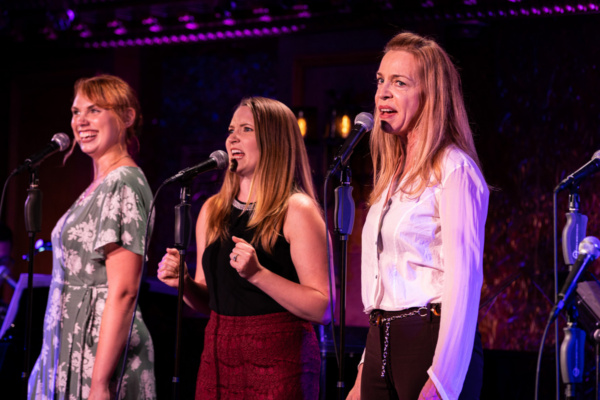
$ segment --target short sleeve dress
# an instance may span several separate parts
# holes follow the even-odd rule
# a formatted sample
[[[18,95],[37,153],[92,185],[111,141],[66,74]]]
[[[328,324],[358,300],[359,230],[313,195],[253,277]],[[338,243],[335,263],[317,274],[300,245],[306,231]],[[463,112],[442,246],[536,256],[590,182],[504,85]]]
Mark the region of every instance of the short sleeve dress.
[[[30,375],[28,389],[28,399],[88,399],[102,317],[108,292],[104,245],[114,243],[136,254],[143,254],[147,218],[152,197],[150,188],[142,171],[136,167],[123,166],[111,171],[100,185],[86,198],[83,193],[58,222],[52,232],[53,260],[52,278],[44,321],[43,343],[40,355]],[[138,307],[121,388],[120,399],[155,399],[154,354],[152,340]],[[111,383],[111,390],[115,390],[122,363],[120,360]]]

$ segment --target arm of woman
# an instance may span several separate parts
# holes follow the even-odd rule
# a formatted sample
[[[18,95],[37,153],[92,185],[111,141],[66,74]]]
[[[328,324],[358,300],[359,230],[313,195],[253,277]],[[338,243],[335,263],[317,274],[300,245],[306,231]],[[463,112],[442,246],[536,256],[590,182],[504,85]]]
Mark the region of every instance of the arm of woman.
[[[206,226],[208,201],[202,208],[196,223],[197,266],[195,278],[193,280],[188,272],[187,266],[184,266],[184,301],[195,310],[208,315],[210,311],[208,304],[208,291],[202,265],[202,257],[205,249],[206,231]],[[179,268],[180,256],[178,250],[173,248],[168,248],[159,265],[157,276],[160,280],[169,286],[177,288],[179,284]]]
[[[445,180],[440,198],[440,210],[442,245],[444,265],[444,281],[441,318],[439,336],[432,365],[428,371],[430,379],[443,399],[454,399],[459,398],[471,358],[477,324],[480,293],[483,280],[482,262],[484,246],[485,224],[488,209],[489,191],[478,169],[474,166],[466,165],[457,168]],[[424,387],[432,392],[431,381]]]
[[[294,194],[289,201],[287,214],[283,229],[284,236],[290,245],[291,257],[299,278],[299,284],[284,278],[270,271],[259,264],[254,248],[242,239],[234,237],[236,244],[232,254],[239,254],[236,260],[231,259],[231,264],[238,272],[243,277],[262,290],[294,315],[315,323],[326,324],[331,320],[329,306],[330,299],[328,275],[327,248],[328,235],[325,234],[325,224],[318,207],[310,197],[302,194]]]
[[[89,400],[103,399],[110,399],[109,382],[121,357],[128,335],[132,315],[134,309],[141,271],[142,257],[114,243],[105,245],[106,259],[106,268],[108,287],[108,292],[101,322],[96,357],[94,363]]]

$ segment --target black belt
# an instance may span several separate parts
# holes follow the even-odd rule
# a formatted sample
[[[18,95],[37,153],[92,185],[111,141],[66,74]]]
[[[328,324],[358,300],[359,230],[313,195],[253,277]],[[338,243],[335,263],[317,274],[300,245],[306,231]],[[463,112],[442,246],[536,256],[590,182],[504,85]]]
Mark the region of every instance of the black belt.
[[[429,305],[420,307],[414,307],[398,311],[388,311],[377,309],[371,311],[369,318],[370,325],[375,326],[380,326],[385,322],[401,319],[414,316],[426,317],[431,315],[440,316],[441,314],[441,303],[430,303]]]
[[[382,354],[382,363],[381,378],[385,377],[388,354],[390,323],[395,320],[414,316],[427,317],[431,317],[431,315],[440,316],[441,314],[441,303],[430,303],[429,305],[420,307],[415,307],[399,311],[386,311],[377,309],[372,311],[370,314],[370,324],[373,326],[384,326],[384,330]]]

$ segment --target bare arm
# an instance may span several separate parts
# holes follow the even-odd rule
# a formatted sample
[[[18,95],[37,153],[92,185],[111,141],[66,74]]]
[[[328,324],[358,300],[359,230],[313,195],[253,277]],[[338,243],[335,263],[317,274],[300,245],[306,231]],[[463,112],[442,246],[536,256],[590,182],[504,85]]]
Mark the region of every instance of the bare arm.
[[[189,306],[198,311],[208,315],[210,311],[208,304],[208,291],[202,267],[202,257],[205,249],[206,231],[206,219],[208,207],[206,203],[202,208],[196,224],[197,260],[196,274],[195,279],[192,279],[187,270],[187,266],[184,266],[184,300]],[[159,268],[157,272],[157,276],[161,281],[170,286],[176,288],[178,287],[179,265],[180,258],[179,253],[176,249],[169,248],[159,264]]]
[[[89,399],[109,399],[109,392],[108,385],[123,351],[129,330],[131,318],[133,314],[141,271],[142,257],[114,243],[105,246],[108,293],[102,317],[97,350],[93,369],[90,395]]]
[[[329,306],[330,298],[328,276],[327,249],[326,245],[327,240],[324,221],[316,204],[307,195],[295,194],[290,198],[287,215],[283,230],[285,238],[290,244],[291,257],[299,278],[299,284],[282,277],[261,266],[258,261],[254,248],[242,239],[233,237],[236,246],[232,252],[231,264],[238,272],[243,277],[262,290],[294,315],[312,322],[326,324],[331,320]],[[234,262],[234,254],[239,254]]]

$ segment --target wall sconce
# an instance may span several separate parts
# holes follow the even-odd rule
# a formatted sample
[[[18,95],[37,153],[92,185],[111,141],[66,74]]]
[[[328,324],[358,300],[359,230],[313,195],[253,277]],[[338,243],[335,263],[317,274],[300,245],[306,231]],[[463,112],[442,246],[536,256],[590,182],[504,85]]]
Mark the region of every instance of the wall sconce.
[[[347,114],[343,114],[341,118],[340,119],[339,125],[337,130],[339,134],[343,139],[347,138],[351,130],[352,126],[352,124],[350,118]]]
[[[301,109],[298,113],[297,118],[298,123],[301,135],[303,136],[301,137],[305,137],[307,132],[307,123],[305,118],[304,117],[304,113]]]
[[[317,139],[316,120],[317,113],[315,108],[311,107],[293,107],[292,110],[297,119],[300,132],[305,141],[312,141]]]

